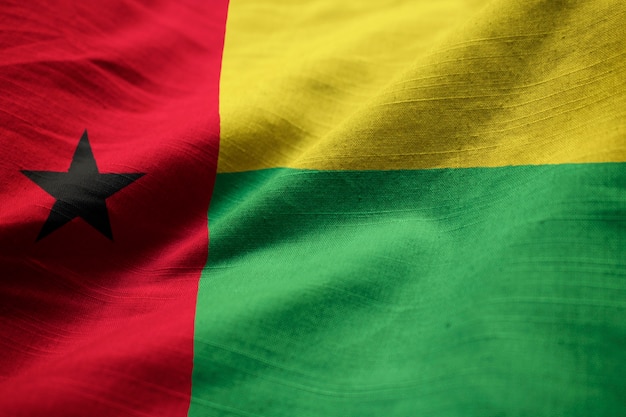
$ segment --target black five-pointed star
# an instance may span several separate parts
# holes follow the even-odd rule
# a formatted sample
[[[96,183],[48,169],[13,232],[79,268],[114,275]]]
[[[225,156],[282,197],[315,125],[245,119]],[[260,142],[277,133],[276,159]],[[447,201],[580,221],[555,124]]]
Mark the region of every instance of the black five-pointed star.
[[[112,195],[144,175],[143,173],[99,173],[89,142],[86,129],[79,142],[68,172],[40,171],[21,171],[29,178],[57,200],[50,213],[37,238],[39,240],[77,217],[81,218],[108,238],[112,240],[112,232],[105,200]]]

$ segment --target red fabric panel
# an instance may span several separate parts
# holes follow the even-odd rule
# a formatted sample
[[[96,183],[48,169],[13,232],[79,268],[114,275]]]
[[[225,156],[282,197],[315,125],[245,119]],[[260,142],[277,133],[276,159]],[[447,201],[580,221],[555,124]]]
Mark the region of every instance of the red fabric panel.
[[[197,1],[193,0],[28,1],[10,0],[0,4],[0,296],[0,416],[185,416],[189,405],[193,356],[193,326],[198,282],[208,251],[207,210],[215,176],[219,139],[218,88],[228,0]],[[78,217],[36,243],[37,236],[56,200],[22,174],[20,170],[67,171],[79,140],[86,128],[100,173],[146,173],[143,177],[106,199],[113,236],[113,242]]]

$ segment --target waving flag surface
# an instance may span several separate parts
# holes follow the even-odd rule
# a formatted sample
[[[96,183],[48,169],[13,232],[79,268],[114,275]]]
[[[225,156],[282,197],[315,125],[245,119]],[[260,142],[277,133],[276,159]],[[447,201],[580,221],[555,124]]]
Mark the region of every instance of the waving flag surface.
[[[381,1],[281,0],[141,1],[117,0],[96,5],[67,1],[59,5],[7,3],[2,6],[0,126],[0,196],[0,416],[601,416],[626,415],[626,106],[626,7],[619,1]]]

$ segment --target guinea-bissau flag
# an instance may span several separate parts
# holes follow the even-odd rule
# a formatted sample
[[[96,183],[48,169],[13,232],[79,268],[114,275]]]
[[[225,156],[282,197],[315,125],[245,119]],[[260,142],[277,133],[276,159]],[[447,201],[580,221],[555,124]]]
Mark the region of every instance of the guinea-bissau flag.
[[[298,0],[186,0],[30,1],[4,0],[0,10],[0,417],[205,416],[246,417],[449,417],[626,416],[626,4],[621,0]]]

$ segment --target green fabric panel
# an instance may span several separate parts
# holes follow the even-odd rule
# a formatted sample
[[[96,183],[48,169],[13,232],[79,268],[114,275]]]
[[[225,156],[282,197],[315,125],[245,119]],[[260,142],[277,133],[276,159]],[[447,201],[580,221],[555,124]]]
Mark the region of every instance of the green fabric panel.
[[[626,163],[404,171],[315,171],[276,169],[218,175],[209,216],[210,238],[209,260],[200,281],[195,332],[195,355],[190,416],[448,416],[626,416]]]

